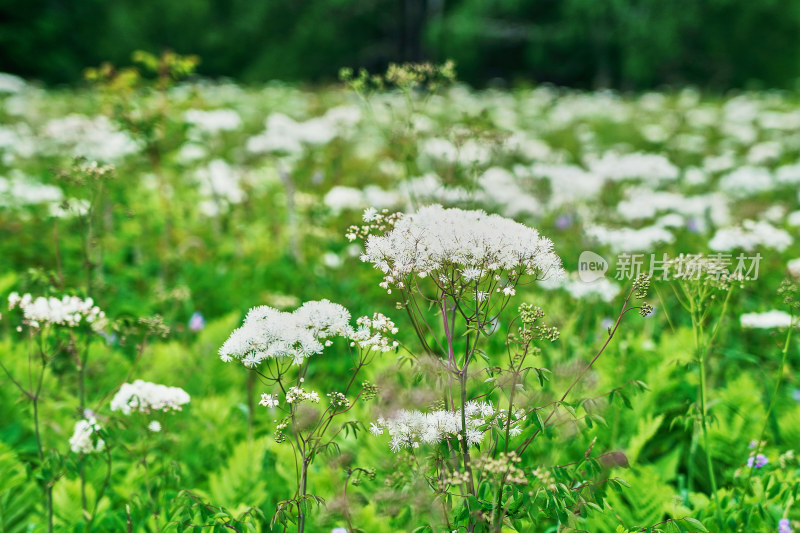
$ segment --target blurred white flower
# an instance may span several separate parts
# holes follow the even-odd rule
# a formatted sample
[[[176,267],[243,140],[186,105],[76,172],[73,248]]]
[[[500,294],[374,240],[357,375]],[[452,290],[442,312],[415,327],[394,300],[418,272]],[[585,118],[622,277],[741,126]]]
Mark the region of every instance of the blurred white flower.
[[[772,310],[760,313],[748,313],[740,315],[740,323],[743,328],[766,329],[784,328],[789,327],[792,323],[792,317],[787,312],[776,310]]]
[[[95,330],[103,327],[105,323],[105,313],[96,306],[92,298],[82,299],[76,296],[64,296],[60,299],[55,297],[41,297],[33,298],[29,293],[21,296],[16,292],[12,292],[8,297],[9,311],[18,308],[22,310],[24,323],[33,328],[40,328],[48,326],[55,326],[76,327],[83,324],[90,324]]]
[[[94,417],[79,420],[75,423],[73,435],[69,440],[70,448],[72,452],[82,454],[88,454],[100,452],[105,448],[105,443],[97,434],[102,430]]]
[[[171,387],[136,379],[132,384],[128,383],[123,384],[117,394],[112,398],[110,406],[112,411],[120,411],[126,415],[136,412],[148,414],[154,411],[161,411],[165,412],[182,410],[182,406],[190,402],[190,396],[182,389],[178,387]]]

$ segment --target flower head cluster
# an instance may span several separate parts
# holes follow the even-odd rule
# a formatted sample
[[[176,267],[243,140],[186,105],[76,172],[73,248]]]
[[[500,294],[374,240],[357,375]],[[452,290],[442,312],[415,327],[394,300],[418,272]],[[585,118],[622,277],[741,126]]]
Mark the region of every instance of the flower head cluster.
[[[511,276],[526,274],[542,277],[562,275],[561,260],[553,251],[553,242],[539,235],[538,231],[498,215],[490,215],[481,210],[444,209],[440,204],[420,208],[416,213],[397,217],[389,230],[380,235],[368,234],[362,261],[371,263],[385,274],[382,286],[388,290],[392,287],[404,288],[410,275],[422,277],[432,276],[438,280],[444,277],[478,283],[483,279],[494,280],[501,272]],[[352,240],[365,234],[351,228],[347,236]],[[368,223],[378,214],[368,209],[364,217]],[[514,292],[511,287],[507,295]]]
[[[784,230],[773,226],[768,222],[762,221],[745,220],[738,226],[719,229],[709,242],[709,247],[716,251],[728,251],[738,249],[752,251],[761,248],[768,248],[783,251],[791,245],[793,241],[792,236]]]
[[[368,401],[372,400],[377,396],[379,392],[379,388],[374,384],[368,381],[362,382],[361,401]]]
[[[241,327],[235,330],[219,350],[220,358],[227,363],[235,358],[240,359],[245,366],[254,367],[266,358],[292,357],[298,365],[305,357],[322,352],[330,337],[345,335],[350,331],[349,321],[350,313],[342,306],[326,300],[307,302],[293,312],[283,312],[267,306],[261,306],[251,309]]]
[[[417,448],[421,444],[433,445],[449,439],[461,439],[463,431],[460,411],[438,410],[427,413],[416,411],[400,410],[391,419],[379,418],[377,422],[370,425],[370,431],[375,435],[382,435],[385,429],[391,438],[389,445],[392,451],[397,452],[404,448]],[[467,444],[476,445],[482,442],[485,434],[485,427],[487,423],[496,413],[491,403],[472,401],[465,405]]]
[[[779,524],[778,533],[792,533],[792,531],[790,521],[788,518],[784,518],[780,519]]]
[[[749,457],[747,461],[747,466],[750,468],[761,468],[765,466],[765,465],[769,463],[769,459],[763,454],[759,454]]]
[[[89,454],[103,451],[106,443],[98,436],[101,429],[93,416],[88,418],[79,420],[75,423],[74,432],[69,441],[70,448],[72,452],[82,454]]]
[[[540,307],[536,307],[529,304],[521,304],[519,308],[521,325],[519,329],[519,333],[521,338],[524,343],[529,343],[534,339],[545,339],[550,341],[554,341],[558,338],[560,333],[556,327],[552,327],[541,323],[537,323],[540,319],[544,317],[544,312]]]
[[[385,336],[387,334],[397,335],[398,329],[392,320],[380,313],[375,313],[372,318],[365,316],[357,318],[357,328],[351,334],[351,345],[357,345],[362,348],[367,348],[384,352],[388,351],[397,347],[399,342],[392,340]]]
[[[190,109],[184,115],[185,121],[201,131],[213,134],[223,131],[232,131],[238,129],[241,125],[242,121],[240,116],[236,111],[229,109],[218,109],[206,111],[199,109]]]
[[[502,452],[495,458],[488,456],[480,456],[475,459],[474,467],[479,470],[485,475],[492,477],[502,477],[504,484],[528,484],[523,470],[518,466],[522,459],[513,450],[507,454]]]
[[[546,490],[553,491],[557,490],[556,480],[552,473],[548,470],[542,467],[538,467],[532,471],[532,475]]]
[[[350,314],[346,308],[326,300],[307,302],[293,312],[283,312],[267,306],[261,306],[251,309],[242,326],[234,331],[219,350],[220,357],[225,363],[238,358],[245,366],[254,367],[266,359],[286,357],[292,358],[299,365],[305,358],[322,352],[325,347],[330,345],[334,337],[344,337],[360,347],[387,351],[397,345],[382,335],[387,332],[397,333],[392,321],[378,313],[371,319],[363,317],[358,320],[358,329],[353,329],[349,322]]]
[[[332,406],[337,407],[345,407],[345,408],[349,407],[350,403],[349,399],[342,393],[338,392],[333,392],[327,394],[330,400]]]
[[[105,313],[95,306],[91,297],[84,300],[75,296],[64,296],[60,299],[53,297],[41,297],[33,298],[30,294],[20,295],[16,292],[9,294],[8,301],[10,310],[17,308],[22,310],[24,323],[33,328],[39,328],[52,325],[56,326],[75,327],[84,324],[89,324],[96,328],[102,327],[105,320]]]
[[[124,383],[111,402],[111,411],[119,411],[128,416],[134,411],[146,414],[156,411],[161,411],[165,412],[182,410],[182,406],[190,402],[190,396],[184,390],[178,387],[171,387],[136,379],[133,384]]]
[[[286,402],[290,404],[298,404],[307,401],[313,403],[319,403],[320,399],[319,394],[314,391],[306,391],[301,387],[293,386],[286,393]]]
[[[259,405],[264,406],[270,408],[276,407],[279,403],[277,395],[264,393],[261,396],[259,403]]]

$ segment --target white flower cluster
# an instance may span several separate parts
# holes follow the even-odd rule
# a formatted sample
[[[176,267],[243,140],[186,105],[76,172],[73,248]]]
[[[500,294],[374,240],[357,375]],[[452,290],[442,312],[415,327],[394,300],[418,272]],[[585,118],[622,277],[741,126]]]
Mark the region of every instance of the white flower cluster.
[[[73,436],[69,439],[70,448],[72,452],[82,454],[89,454],[103,451],[106,443],[96,435],[101,429],[94,417],[89,418],[79,420],[75,423]]]
[[[339,392],[332,392],[327,394],[327,395],[330,400],[331,404],[335,407],[344,407],[346,408],[350,406],[350,402],[344,394]]]
[[[674,242],[675,238],[673,234],[665,228],[657,226],[647,226],[640,228],[610,228],[598,225],[586,228],[586,234],[600,244],[608,247],[614,252],[629,252],[649,250],[654,248],[658,244]]]
[[[235,358],[240,359],[245,366],[253,367],[267,358],[290,357],[298,364],[306,357],[322,352],[325,346],[330,344],[329,337],[346,336],[350,329],[349,321],[350,315],[349,311],[341,305],[325,300],[307,302],[293,312],[283,312],[267,306],[259,306],[250,310],[242,326],[234,331],[219,350],[219,355],[223,361],[228,362]]]
[[[760,247],[768,248],[783,251],[791,245],[793,241],[792,236],[784,230],[773,226],[765,221],[744,220],[740,226],[719,229],[709,243],[709,247],[715,251],[728,251],[736,249],[742,249],[746,251],[753,251]]]
[[[345,307],[326,300],[307,302],[293,312],[283,312],[267,306],[261,306],[251,309],[242,326],[234,331],[219,350],[220,357],[225,363],[238,358],[245,366],[253,367],[268,358],[291,357],[297,365],[311,355],[320,353],[332,343],[331,338],[339,336],[350,340],[361,347],[387,351],[398,344],[384,337],[383,333],[397,331],[392,322],[383,315],[377,314],[371,319],[363,317],[358,320],[358,328],[354,329],[349,325],[350,313]]]
[[[84,300],[75,296],[64,296],[60,299],[53,297],[41,297],[33,298],[29,293],[21,296],[16,292],[9,294],[8,301],[10,311],[16,308],[22,309],[24,323],[33,328],[38,328],[53,325],[71,327],[76,327],[82,324],[89,324],[97,329],[103,326],[105,321],[105,313],[95,306],[91,297]]]
[[[48,153],[73,153],[82,155],[91,160],[106,161],[114,161],[135,153],[140,150],[140,144],[126,132],[118,130],[109,118],[102,115],[91,117],[78,114],[71,114],[64,117],[52,119],[43,126],[40,143]]]
[[[297,404],[306,401],[313,403],[319,403],[320,398],[317,392],[313,391],[305,391],[302,387],[292,386],[286,393],[286,402],[290,404]]]
[[[549,280],[544,280],[539,285],[546,290],[563,289],[574,299],[579,300],[586,299],[588,300],[597,299],[607,302],[611,302],[620,293],[621,287],[613,281],[605,277],[589,282],[582,281],[579,277],[577,271],[569,274],[562,279],[553,281]]]
[[[231,109],[218,109],[206,111],[199,109],[190,109],[184,113],[184,120],[199,130],[211,134],[215,134],[222,131],[233,131],[239,128],[242,122],[241,118],[237,112]]]
[[[259,405],[264,406],[269,408],[273,408],[277,406],[279,402],[277,395],[273,394],[263,393],[259,402]]]
[[[792,325],[792,316],[784,311],[776,310],[771,310],[760,313],[745,313],[740,316],[740,323],[743,328],[764,329],[786,328]]]
[[[181,388],[162,385],[136,379],[133,384],[125,383],[111,401],[111,411],[119,411],[128,416],[134,411],[148,414],[154,411],[181,411],[183,405],[189,403],[191,397]]]
[[[390,340],[385,334],[389,333],[393,335],[397,334],[398,330],[393,321],[381,313],[375,313],[372,318],[365,316],[357,318],[357,328],[351,334],[351,345],[357,345],[362,348],[368,348],[385,352],[392,350],[398,346],[398,342]]]
[[[362,261],[371,263],[385,274],[382,286],[388,289],[393,286],[403,288],[406,277],[415,274],[421,277],[433,275],[437,277],[453,271],[469,281],[493,277],[502,272],[531,274],[538,277],[561,276],[561,259],[553,251],[553,242],[539,235],[538,231],[498,215],[490,215],[481,210],[446,209],[438,204],[421,208],[414,214],[398,217],[392,229],[382,235],[368,235]],[[364,221],[370,222],[369,216],[375,210],[367,210]],[[348,236],[352,241],[357,235],[352,231]]]
[[[417,448],[421,444],[433,445],[452,438],[458,440],[462,438],[461,411],[438,410],[427,413],[419,411],[400,410],[391,419],[379,418],[377,422],[370,425],[370,430],[373,435],[382,435],[386,430],[391,438],[389,445],[393,453],[405,448]],[[483,441],[487,426],[492,420],[496,411],[490,403],[484,402],[470,401],[465,405],[466,425],[466,437],[469,445],[476,445]]]
[[[359,108],[346,106],[330,109],[322,116],[299,122],[281,113],[273,113],[266,119],[264,131],[248,140],[246,147],[250,153],[282,153],[292,155],[302,154],[306,146],[314,146],[325,145],[338,136],[345,136],[360,121],[361,115]]]
[[[679,176],[679,169],[664,156],[659,154],[641,153],[621,154],[612,151],[604,153],[601,158],[588,158],[587,164],[591,173],[601,176],[605,179],[613,181],[640,179],[657,182],[662,181],[675,181]]]
[[[12,209],[27,205],[49,204],[51,206],[59,205],[63,200],[64,196],[63,192],[59,187],[40,183],[33,178],[16,169],[11,171],[7,177],[0,177],[0,207]]]

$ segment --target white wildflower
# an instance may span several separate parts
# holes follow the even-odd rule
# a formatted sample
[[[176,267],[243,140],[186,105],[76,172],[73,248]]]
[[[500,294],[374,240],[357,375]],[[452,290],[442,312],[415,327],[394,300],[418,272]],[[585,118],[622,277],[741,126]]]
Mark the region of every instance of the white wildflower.
[[[61,298],[49,297],[41,297],[33,298],[29,293],[22,296],[15,292],[9,295],[8,300],[10,310],[17,308],[22,310],[24,323],[33,328],[39,328],[49,326],[55,326],[76,327],[83,324],[89,324],[95,329],[101,328],[105,323],[105,314],[96,306],[91,297],[84,300],[76,296],[65,296]]]
[[[277,396],[278,395],[263,393],[259,402],[259,405],[264,406],[270,408],[275,408],[279,403]]]
[[[439,410],[427,413],[416,411],[400,410],[390,419],[379,418],[376,423],[370,424],[370,432],[374,435],[382,435],[385,429],[391,438],[389,444],[391,450],[397,452],[404,448],[417,448],[421,444],[434,445],[449,439],[460,440],[464,429],[461,422],[461,411]],[[476,445],[482,442],[488,429],[487,425],[495,412],[491,404],[484,402],[471,401],[464,406],[466,422],[466,433],[468,445]]]
[[[740,316],[740,323],[743,328],[768,329],[785,328],[792,325],[792,316],[785,312],[778,310],[770,310],[770,311],[759,313],[745,313]]]
[[[196,109],[189,109],[184,115],[185,121],[199,130],[211,134],[215,134],[224,131],[233,131],[238,129],[242,123],[241,118],[237,112],[231,109],[219,109],[207,111]]]
[[[793,241],[792,236],[784,230],[775,227],[765,221],[744,220],[740,226],[719,229],[710,241],[708,246],[715,251],[728,251],[736,249],[742,249],[746,251],[753,251],[761,247],[783,251],[791,245]]]
[[[89,454],[103,451],[106,443],[96,435],[101,429],[95,418],[92,417],[79,420],[75,423],[73,436],[69,440],[70,448],[72,452],[82,454]]]
[[[290,404],[297,404],[306,401],[313,403],[319,403],[320,398],[317,392],[313,391],[306,391],[301,387],[293,386],[286,393],[286,402]]]
[[[148,414],[153,411],[180,411],[184,405],[190,402],[190,396],[184,390],[178,387],[172,387],[138,380],[131,384],[125,382],[111,401],[111,411],[119,411],[128,416],[134,411]]]
[[[408,275],[434,275],[440,279],[453,268],[462,273],[465,269],[476,269],[496,272],[521,271],[538,277],[557,276],[561,274],[561,260],[553,251],[553,242],[539,235],[538,231],[501,216],[488,214],[479,210],[446,209],[439,205],[420,208],[416,213],[399,217],[391,230],[382,235],[369,235],[362,260],[371,263],[385,274],[383,286],[387,289],[391,286],[401,287]]]

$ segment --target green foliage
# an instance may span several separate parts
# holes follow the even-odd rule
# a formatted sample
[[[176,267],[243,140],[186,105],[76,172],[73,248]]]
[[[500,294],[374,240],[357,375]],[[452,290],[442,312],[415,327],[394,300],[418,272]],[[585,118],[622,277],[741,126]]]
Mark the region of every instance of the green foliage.
[[[533,439],[515,464],[527,483],[501,484],[493,462],[472,463],[484,470],[474,493],[462,498],[459,482],[441,490],[429,459],[453,459],[447,444],[394,455],[386,437],[368,434],[369,423],[400,408],[441,408],[446,382],[424,355],[397,292],[388,296],[342,235],[350,224],[359,224],[361,205],[338,207],[324,200],[339,185],[371,199],[395,198],[415,176],[438,176],[437,192],[459,190],[453,205],[503,211],[507,203],[480,197],[483,173],[505,171],[537,209],[513,215],[551,237],[570,271],[582,249],[599,247],[584,232],[593,222],[639,229],[655,221],[630,221],[617,207],[630,190],[644,188],[646,180],[607,181],[595,196],[554,207],[555,182],[527,173],[546,165],[563,165],[577,173],[599,152],[662,152],[685,173],[726,151],[742,166],[753,148],[715,123],[732,110],[758,109],[752,126],[760,142],[780,144],[784,152],[763,167],[772,171],[798,161],[800,147],[790,131],[761,125],[780,119],[792,126],[798,95],[757,93],[721,100],[689,91],[632,96],[562,92],[546,88],[476,92],[450,83],[451,73],[416,64],[393,69],[389,84],[364,75],[353,93],[338,89],[304,91],[281,85],[248,88],[230,84],[178,83],[195,65],[193,58],[139,54],[136,72],[105,67],[93,73],[92,89],[51,91],[33,89],[2,99],[4,130],[16,142],[3,148],[1,185],[21,183],[57,185],[69,201],[89,201],[92,209],[82,215],[53,217],[50,203],[7,202],[12,186],[0,191],[0,298],[15,290],[44,294],[90,294],[113,321],[99,335],[86,329],[51,332],[39,411],[45,460],[39,459],[28,380],[38,368],[37,342],[4,305],[0,329],[0,361],[26,391],[20,391],[3,372],[0,382],[0,530],[39,531],[46,528],[46,488],[52,483],[56,531],[267,530],[277,506],[276,523],[297,521],[298,504],[310,512],[306,531],[327,533],[352,521],[352,529],[377,533],[445,530],[443,514],[455,517],[452,530],[493,512],[498,498],[506,512],[500,531],[557,531],[775,531],[781,517],[796,519],[799,467],[791,449],[800,441],[800,413],[795,396],[798,350],[794,340],[781,355],[782,336],[739,328],[737,314],[780,306],[782,297],[774,292],[798,243],[765,254],[761,280],[735,291],[706,363],[708,442],[699,436],[698,360],[691,321],[668,287],[653,281],[648,301],[656,311],[645,319],[640,299],[605,351],[586,368],[606,339],[620,302],[532,285],[518,288],[518,302],[481,325],[513,336],[483,334],[466,390],[505,409],[512,389],[527,410],[518,436],[492,431],[474,457]],[[257,403],[267,386],[259,376],[220,362],[217,349],[253,305],[267,304],[284,310],[320,297],[342,302],[358,317],[381,309],[397,323],[403,350],[380,355],[352,387],[370,402],[350,409],[335,442],[320,447],[309,469],[309,494],[298,500],[291,488],[298,472],[292,442],[277,443],[279,413]],[[122,382],[138,378],[183,387],[192,397],[181,413],[154,413],[160,432],[109,410],[109,401]],[[112,138],[123,131],[137,148],[115,159],[114,173],[71,156],[88,145],[58,137],[57,119],[108,116]],[[327,114],[358,117],[326,144],[302,141],[297,152],[254,153],[246,148],[279,113],[309,131]],[[76,356],[86,353],[86,403],[103,427],[109,453],[80,458],[67,444],[80,413]],[[314,356],[305,378],[324,399],[346,387],[353,364],[344,345]],[[798,210],[796,185],[780,185],[744,199],[726,198],[734,221],[769,211]],[[721,172],[709,172],[705,183],[688,183],[684,175],[653,190],[682,196],[725,194]],[[242,195],[230,202],[203,189],[211,161],[227,164]],[[242,121],[236,129],[210,133],[188,122],[187,113],[233,109]],[[669,252],[706,248],[715,225],[701,231],[675,226]],[[485,149],[485,162],[434,160],[424,149],[428,142],[445,140],[461,155]],[[537,341],[513,384],[504,365],[519,343]],[[765,467],[746,467],[762,428]],[[572,2],[570,9],[584,17],[607,16],[600,7]],[[648,140],[643,125],[668,129],[667,141]],[[523,4],[480,7],[512,18]],[[440,320],[422,334],[431,346],[443,335]],[[685,117],[706,113],[714,122],[699,129]],[[464,361],[466,335],[453,339],[457,361]],[[703,309],[714,309],[703,326],[713,329],[718,307],[703,300]],[[650,83],[640,64],[630,60],[640,84]],[[195,311],[205,317],[200,332],[189,325]],[[186,147],[204,150],[197,160],[184,159]],[[346,482],[358,467],[376,474]],[[714,495],[705,454],[720,485]],[[84,468],[86,511],[81,501],[81,464]],[[422,313],[437,318],[438,308],[421,305]],[[25,155],[26,140],[43,149]],[[499,450],[491,461],[515,461]],[[455,464],[442,462],[441,472],[456,472]],[[444,17],[458,17],[457,4]]]
[[[31,482],[26,468],[19,460],[13,449],[2,442],[0,442],[0,488],[0,531],[7,533],[19,533],[28,531],[27,522],[29,516],[36,512],[40,501],[39,492],[35,484]]]
[[[250,507],[260,507],[265,501],[269,493],[267,485],[269,478],[265,475],[265,471],[252,466],[260,464],[268,465],[266,441],[268,437],[263,437],[252,442],[245,441],[237,444],[233,449],[225,464],[217,471],[209,474],[209,493],[210,501],[238,512],[243,512]],[[273,482],[277,479],[273,477]]]

